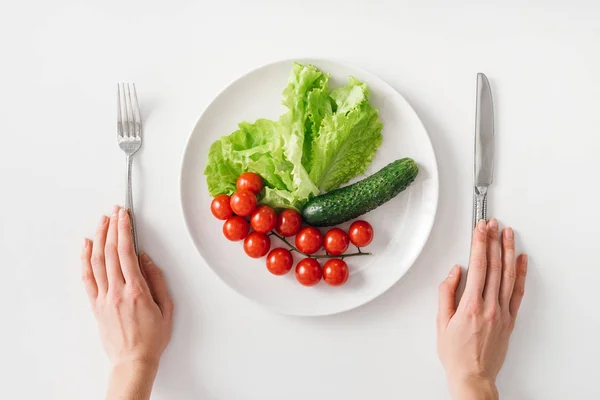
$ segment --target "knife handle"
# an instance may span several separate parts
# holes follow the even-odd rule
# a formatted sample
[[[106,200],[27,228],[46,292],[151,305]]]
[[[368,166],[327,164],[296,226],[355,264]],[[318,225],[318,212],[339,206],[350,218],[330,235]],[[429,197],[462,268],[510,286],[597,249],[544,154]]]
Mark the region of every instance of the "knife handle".
[[[473,229],[475,228],[478,222],[482,219],[487,220],[487,186],[474,186],[473,217]]]

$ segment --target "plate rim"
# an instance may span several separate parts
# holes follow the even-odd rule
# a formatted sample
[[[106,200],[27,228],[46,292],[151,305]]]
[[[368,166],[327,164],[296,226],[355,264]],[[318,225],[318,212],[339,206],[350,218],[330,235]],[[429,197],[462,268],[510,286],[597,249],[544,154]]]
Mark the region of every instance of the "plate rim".
[[[388,291],[402,279],[415,264],[429,240],[436,220],[439,207],[439,169],[436,152],[428,132],[419,115],[405,97],[393,86],[376,74],[366,69],[336,58],[305,57],[285,58],[271,61],[247,70],[233,79],[219,90],[202,110],[186,140],[179,168],[179,197],[180,209],[189,238],[192,242],[197,253],[212,272],[225,286],[241,297],[265,309],[284,315],[303,317],[322,317],[345,313],[368,304]],[[407,264],[408,265],[397,279],[392,279],[391,283],[383,285],[380,291],[371,296],[367,296],[365,300],[340,309],[336,311],[332,311],[305,313],[290,311],[271,305],[265,304],[239,291],[228,283],[209,263],[200,250],[192,234],[192,229],[188,220],[184,206],[183,180],[186,158],[193,135],[204,116],[216,99],[241,79],[252,73],[278,64],[299,62],[305,64],[309,63],[317,66],[319,62],[327,62],[341,65],[356,70],[378,81],[393,90],[415,115],[419,125],[423,130],[432,153],[433,169],[430,176],[435,179],[433,209],[424,240],[417,251]]]

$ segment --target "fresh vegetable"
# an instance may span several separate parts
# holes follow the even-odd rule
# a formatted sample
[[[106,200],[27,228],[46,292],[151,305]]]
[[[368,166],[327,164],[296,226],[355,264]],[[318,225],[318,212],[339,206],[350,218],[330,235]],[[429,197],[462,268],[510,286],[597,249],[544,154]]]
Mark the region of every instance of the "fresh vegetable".
[[[300,214],[294,210],[284,210],[279,214],[277,222],[276,230],[281,236],[288,237],[296,235],[302,227],[302,218]]]
[[[341,229],[337,228],[333,228],[326,233],[324,239],[324,247],[328,254],[338,256],[344,253],[348,248],[350,240],[348,234]]]
[[[239,177],[236,183],[236,187],[238,191],[244,190],[248,190],[258,195],[262,189],[264,185],[261,177],[255,173],[251,172],[243,172]]]
[[[323,278],[328,285],[335,286],[339,286],[345,283],[348,279],[349,275],[349,271],[346,262],[340,259],[331,259],[324,264],[323,271]]]
[[[263,233],[256,232],[252,232],[245,238],[244,243],[244,249],[247,255],[253,258],[260,258],[266,255],[270,249],[271,243],[269,237]]]
[[[350,240],[355,246],[360,247],[364,247],[370,244],[374,236],[374,232],[372,226],[368,222],[361,220],[352,223],[349,229],[349,236]]]
[[[244,239],[248,235],[250,228],[249,224],[244,218],[237,216],[233,216],[224,222],[223,229],[223,233],[228,240],[235,241],[240,241]]]
[[[308,255],[316,253],[323,245],[323,236],[319,230],[313,227],[306,227],[301,230],[296,236],[295,243],[298,250],[303,253]]]
[[[271,208],[267,206],[259,206],[252,214],[250,220],[251,227],[257,232],[262,233],[267,233],[273,230],[276,226],[278,217],[275,211]]]
[[[393,198],[410,185],[416,177],[418,172],[418,167],[414,160],[408,158],[404,158],[391,163],[376,173],[356,183],[327,193],[316,197],[308,202],[302,210],[302,215],[306,223],[315,226],[333,226],[358,217],[374,209]]]
[[[327,192],[336,188],[366,171],[382,141],[381,131],[384,126],[379,122],[378,111],[369,103],[369,92],[366,84],[351,77],[348,86],[332,91],[331,96],[336,105],[336,113],[326,115],[322,120],[320,128],[314,137],[311,147],[311,163],[308,169],[310,178],[319,188],[323,192]]]
[[[222,194],[215,197],[211,203],[211,212],[216,218],[221,220],[225,220],[232,216],[233,212],[230,205],[230,195]]]
[[[322,276],[322,269],[318,261],[313,258],[305,258],[300,261],[297,265],[295,270],[296,280],[304,286],[314,286],[321,280]]]
[[[252,192],[248,190],[240,190],[232,195],[230,202],[231,208],[236,215],[243,216],[247,216],[251,215],[256,208],[257,204],[257,200],[256,195]]]
[[[268,270],[275,275],[284,275],[292,269],[293,263],[293,257],[290,251],[286,249],[282,248],[275,248],[269,253],[267,257],[266,264]]]
[[[300,210],[308,200],[323,191],[335,189],[366,170],[382,140],[378,111],[369,103],[369,92],[366,85],[351,77],[348,86],[329,91],[329,76],[313,66],[294,63],[292,73],[282,95],[287,112],[276,121],[260,119],[253,123],[241,122],[238,130],[213,143],[210,148],[205,173],[210,194],[214,196],[221,194],[233,195],[237,187],[236,182],[242,173],[255,173],[261,177],[265,187],[259,202],[274,208],[290,208]]]

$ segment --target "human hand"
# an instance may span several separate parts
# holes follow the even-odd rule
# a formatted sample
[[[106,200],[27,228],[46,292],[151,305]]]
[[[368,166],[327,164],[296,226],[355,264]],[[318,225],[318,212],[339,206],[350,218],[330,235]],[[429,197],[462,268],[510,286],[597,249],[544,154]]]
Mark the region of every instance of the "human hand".
[[[115,207],[110,219],[103,216],[97,229],[93,243],[86,238],[82,254],[82,278],[100,329],[103,345],[115,369],[137,370],[142,369],[156,372],[160,358],[171,337],[173,306],[162,271],[153,263],[147,255],[142,255],[141,270],[134,249],[129,216],[126,210]]]
[[[498,394],[495,384],[496,378],[504,362],[510,338],[524,293],[527,264],[527,255],[520,255],[515,261],[515,247],[514,234],[511,228],[503,229],[501,241],[497,220],[492,218],[487,224],[483,220],[478,223],[473,236],[469,268],[465,290],[457,307],[456,294],[462,272],[459,266],[455,266],[440,286],[438,315],[437,319],[438,353],[446,372],[453,399],[498,399]]]

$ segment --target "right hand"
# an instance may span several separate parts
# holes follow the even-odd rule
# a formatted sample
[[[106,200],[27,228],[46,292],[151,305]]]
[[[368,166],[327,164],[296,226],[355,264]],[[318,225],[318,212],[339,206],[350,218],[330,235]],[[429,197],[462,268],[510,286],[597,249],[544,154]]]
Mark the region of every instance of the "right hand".
[[[110,218],[102,216],[93,242],[85,238],[82,254],[82,278],[100,329],[103,344],[114,368],[140,366],[153,370],[157,369],[160,358],[171,337],[173,306],[162,271],[144,254],[141,258],[141,270],[134,250],[129,215],[123,208],[115,207]]]
[[[457,307],[455,300],[461,274],[461,267],[455,266],[440,287],[438,324],[438,353],[446,371],[452,397],[458,400],[477,399],[498,399],[498,393],[495,385],[496,377],[504,362],[510,338],[524,293],[527,268],[527,255],[521,255],[515,259],[515,247],[514,234],[511,228],[504,229],[501,239],[497,220],[492,218],[487,224],[483,220],[478,223],[473,236],[471,255],[465,291]]]

